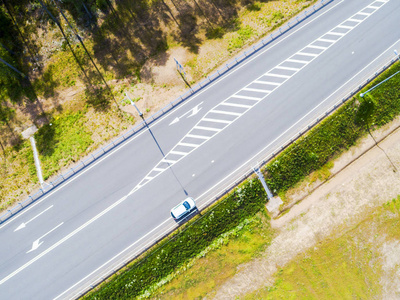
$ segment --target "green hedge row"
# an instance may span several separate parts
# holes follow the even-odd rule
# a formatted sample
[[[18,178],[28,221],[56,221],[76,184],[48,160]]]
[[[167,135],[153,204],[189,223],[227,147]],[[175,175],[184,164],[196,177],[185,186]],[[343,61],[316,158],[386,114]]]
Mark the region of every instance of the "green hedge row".
[[[297,141],[289,147],[275,159],[265,168],[266,174],[266,180],[270,188],[276,193],[283,192],[292,187],[313,171],[317,170],[323,166],[327,161],[335,155],[352,146],[361,135],[365,134],[367,128],[364,124],[359,122],[360,116],[359,117],[358,103],[364,99],[354,98],[325,120],[305,136]],[[400,112],[400,74],[398,74],[369,93],[364,98],[369,97],[374,103],[372,114],[373,123],[368,125],[381,126],[393,120]],[[379,77],[363,90],[366,90],[372,86],[377,84],[400,70],[400,65],[397,63]]]
[[[259,180],[249,180],[236,189],[217,205],[187,227],[176,234],[171,238],[161,243],[144,258],[136,262],[126,270],[96,291],[84,297],[84,299],[131,299],[141,294],[148,288],[159,281],[209,246],[215,238],[239,225],[245,219],[253,215],[261,209],[266,202],[266,195]]]

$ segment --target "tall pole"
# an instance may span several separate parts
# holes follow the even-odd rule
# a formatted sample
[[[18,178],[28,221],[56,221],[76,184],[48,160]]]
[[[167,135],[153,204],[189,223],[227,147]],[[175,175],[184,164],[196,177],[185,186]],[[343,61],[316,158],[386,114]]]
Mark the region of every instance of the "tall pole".
[[[143,114],[138,108],[133,101],[125,91],[125,94],[130,101],[131,103],[136,109],[139,115],[143,120],[143,117],[144,119]]]

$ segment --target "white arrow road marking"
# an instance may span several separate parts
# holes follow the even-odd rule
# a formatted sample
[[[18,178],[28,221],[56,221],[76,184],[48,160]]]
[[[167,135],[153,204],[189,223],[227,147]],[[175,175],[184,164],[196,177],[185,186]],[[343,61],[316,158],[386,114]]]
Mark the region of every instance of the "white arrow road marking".
[[[48,232],[33,242],[31,250],[25,253],[29,253],[37,249],[43,242],[44,241],[40,242],[40,239],[44,238],[46,236],[55,230],[62,225],[63,225],[63,222],[61,223],[54,228],[52,229]]]
[[[203,102],[203,101],[197,105],[193,108],[185,113],[179,117],[177,117],[168,125],[172,125],[180,121],[180,119],[184,117],[186,115],[191,112],[191,114],[186,118],[189,118],[197,114],[202,108],[200,108],[200,106]]]
[[[0,281],[0,285],[1,285],[29,266],[38,260],[42,257],[50,252],[62,244],[76,234],[82,230],[102,216],[127,199],[128,195],[131,195],[133,193],[141,187],[139,186],[140,187],[136,187],[126,196],[123,197],[113,204],[88,221],[60,240],[47,249],[42,252],[19,268],[1,280]]]
[[[21,229],[26,227],[27,224],[34,220],[48,210],[54,206],[52,205],[46,209],[28,221],[19,225],[14,231],[15,232]]]

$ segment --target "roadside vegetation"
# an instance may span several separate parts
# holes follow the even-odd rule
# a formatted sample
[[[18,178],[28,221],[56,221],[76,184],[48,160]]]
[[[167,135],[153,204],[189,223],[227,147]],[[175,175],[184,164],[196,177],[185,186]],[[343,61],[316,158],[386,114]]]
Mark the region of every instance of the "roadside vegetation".
[[[184,67],[190,84],[197,82],[249,44],[257,40],[315,1],[311,0],[240,1],[168,0],[107,1],[99,0],[65,1],[23,0],[16,4],[9,1],[0,2],[0,56],[9,66],[0,61],[0,211],[26,198],[28,194],[39,187],[29,143],[21,138],[21,132],[34,124],[40,129],[34,136],[39,142],[39,154],[45,178],[51,178],[113,137],[132,127],[137,120],[136,111],[124,101],[124,92],[128,92],[146,116],[153,113],[181,94],[187,88],[177,73],[173,57],[177,58]]]
[[[265,196],[259,182],[253,179],[247,181],[231,193],[218,205],[209,209],[205,215],[186,227],[175,236],[162,242],[134,263],[84,298],[92,299],[148,297],[152,296],[186,298],[189,294],[195,297],[201,297],[210,292],[218,281],[223,281],[224,275],[219,276],[224,269],[224,264],[220,263],[221,269],[216,270],[207,263],[207,259],[217,256],[224,262],[224,256],[220,253],[228,253],[235,244],[235,235],[222,235],[232,230],[249,241],[248,247],[244,247],[241,257],[239,250],[237,260],[244,262],[257,255],[262,247],[267,246],[273,236],[273,232],[263,229],[270,227],[264,223],[253,237],[263,232],[263,241],[254,248],[248,235],[252,230],[252,226],[244,227],[239,231],[233,229],[246,220],[249,225],[261,214],[265,214]],[[366,135],[372,129],[386,124],[400,114],[400,93],[397,87],[400,82],[400,75],[384,83],[377,89],[362,98],[355,97],[283,152],[267,165],[264,171],[268,184],[285,199],[285,192],[306,180],[312,181],[316,175],[326,180],[329,176],[329,169],[332,165],[330,160],[336,157],[356,143],[359,138]],[[379,286],[375,281],[376,277],[372,256],[357,248],[349,237],[335,237],[331,245],[329,240],[320,245],[320,252],[315,253],[311,251],[301,263],[295,262],[296,272],[307,277],[307,282],[296,282],[299,292],[294,296],[315,295],[315,299],[346,295],[353,295],[363,298],[379,293]],[[290,267],[285,274],[285,269],[279,272],[276,286],[266,292],[277,291],[271,298],[283,296],[284,290],[291,290],[293,282],[285,283],[294,271]],[[226,239],[225,245],[198,261],[203,255],[197,256],[219,239]],[[370,84],[375,85],[399,70],[400,64],[396,63]],[[325,273],[336,265],[336,271],[344,272],[343,278],[334,282],[335,272]],[[399,210],[399,199],[384,207]],[[188,268],[189,272],[180,275],[171,281],[178,273]],[[393,219],[394,224],[399,224],[398,211]],[[193,274],[193,270],[204,270],[205,274]],[[233,264],[229,274],[224,278],[234,276]],[[339,264],[340,258],[350,262],[343,265]],[[345,285],[348,281],[354,279],[354,285]],[[233,203],[239,200],[243,201],[239,206]],[[180,242],[182,237],[191,242]],[[200,239],[199,232],[206,236]],[[179,259],[175,259],[172,253],[176,254]],[[164,246],[171,251],[163,251]],[[225,205],[234,205],[228,209]],[[338,291],[333,285],[338,284]],[[236,209],[243,210],[240,214]],[[379,271],[379,261],[376,265]],[[203,281],[199,278],[209,278]],[[365,109],[366,102],[369,108]],[[204,263],[207,267],[201,268]],[[213,265],[218,265],[214,260]],[[312,176],[307,178],[313,172]]]
[[[300,255],[283,268],[279,270],[275,276],[275,283],[271,286],[264,288],[246,296],[245,299],[353,299],[377,299],[382,297],[382,281],[392,281],[397,275],[386,270],[385,264],[387,260],[396,261],[398,254],[393,246],[399,245],[400,239],[400,196],[384,205],[364,214],[355,226],[340,228],[337,233],[324,240],[315,247]],[[387,253],[387,247],[392,249]]]

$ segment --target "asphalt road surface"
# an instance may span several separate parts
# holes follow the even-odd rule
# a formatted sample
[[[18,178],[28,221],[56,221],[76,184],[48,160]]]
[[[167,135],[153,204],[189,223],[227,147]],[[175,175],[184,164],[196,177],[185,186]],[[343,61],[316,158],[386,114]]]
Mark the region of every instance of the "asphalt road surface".
[[[278,148],[394,56],[393,49],[400,50],[400,0],[335,0],[268,46],[253,55],[187,101],[50,193],[45,197],[0,226],[0,299],[67,299],[76,297],[92,283],[176,225],[168,212],[188,195],[195,198],[199,207],[205,206],[216,193]]]

